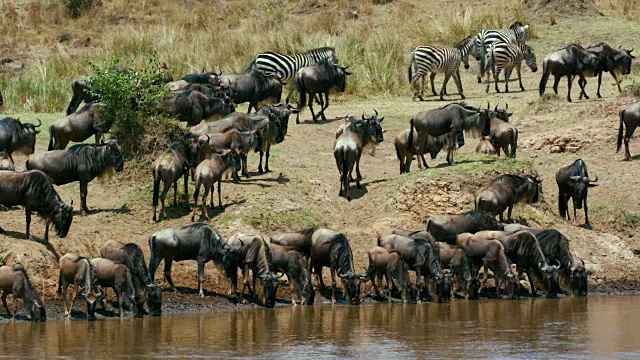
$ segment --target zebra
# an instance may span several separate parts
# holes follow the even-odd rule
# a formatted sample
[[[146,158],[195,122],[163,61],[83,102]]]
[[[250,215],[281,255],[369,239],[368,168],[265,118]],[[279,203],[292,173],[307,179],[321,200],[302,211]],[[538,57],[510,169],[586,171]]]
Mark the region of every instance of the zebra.
[[[501,70],[505,69],[505,92],[509,92],[508,84],[511,73],[515,67],[517,73],[521,91],[525,91],[521,79],[521,71],[522,61],[524,60],[533,73],[537,71],[537,66],[535,53],[531,47],[523,43],[513,43],[500,41],[492,43],[488,52],[488,62],[486,68],[481,70],[487,73],[487,83],[486,92],[489,93],[490,81],[490,75],[493,74],[495,87],[496,92],[500,92],[498,85],[498,80]]]
[[[417,98],[424,102],[423,94],[424,92],[424,79],[430,71],[431,90],[434,96],[437,95],[434,85],[434,80],[437,73],[444,73],[445,76],[442,88],[440,92],[440,100],[444,100],[442,95],[446,93],[446,86],[449,78],[453,76],[455,82],[459,93],[462,99],[465,99],[462,88],[459,70],[460,62],[463,61],[465,69],[469,69],[468,57],[473,45],[473,39],[470,37],[466,37],[454,46],[443,46],[437,45],[421,46],[414,49],[411,54],[411,59],[408,70],[408,77],[414,91],[413,101]],[[419,90],[418,88],[418,80],[423,79]]]
[[[499,41],[505,42],[522,43],[526,43],[526,36],[529,25],[524,25],[520,22],[516,21],[506,29],[495,30],[489,29],[483,29],[477,34],[474,40],[474,47],[480,51],[479,56],[475,58],[480,60],[478,78],[478,83],[482,82],[483,69],[485,68],[486,54],[486,50],[490,47],[492,43]]]
[[[306,66],[312,65],[323,59],[327,59],[330,63],[338,63],[334,47],[321,47],[304,52],[292,55],[287,55],[269,51],[258,54],[250,64],[247,70],[256,70],[268,77],[274,77],[283,82],[287,81],[295,76],[299,69]]]

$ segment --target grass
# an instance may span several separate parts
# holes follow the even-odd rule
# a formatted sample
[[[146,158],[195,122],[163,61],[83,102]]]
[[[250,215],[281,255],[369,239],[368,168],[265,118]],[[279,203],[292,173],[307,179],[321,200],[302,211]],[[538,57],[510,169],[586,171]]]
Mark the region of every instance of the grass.
[[[622,222],[622,224],[625,226],[635,226],[638,224],[640,224],[640,215],[632,214],[627,214],[623,217]]]
[[[305,228],[320,224],[320,218],[313,213],[307,210],[295,211],[290,211],[277,213],[275,212],[261,213],[258,215],[248,215],[244,220],[251,226],[258,229],[280,229]]]

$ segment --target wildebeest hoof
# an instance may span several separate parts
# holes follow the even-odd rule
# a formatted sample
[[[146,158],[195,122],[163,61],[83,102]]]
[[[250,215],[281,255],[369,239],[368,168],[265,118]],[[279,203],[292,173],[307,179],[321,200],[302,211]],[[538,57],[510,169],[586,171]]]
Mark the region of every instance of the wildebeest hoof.
[[[205,297],[204,293],[200,293],[199,295],[202,299],[203,298]]]
[[[259,168],[258,171],[258,173],[262,174],[263,173],[263,169],[261,168]]]
[[[221,206],[219,207],[221,212],[224,212],[225,211],[225,207],[223,206]]]
[[[357,184],[356,187],[358,189],[362,189],[362,185],[361,184]]]

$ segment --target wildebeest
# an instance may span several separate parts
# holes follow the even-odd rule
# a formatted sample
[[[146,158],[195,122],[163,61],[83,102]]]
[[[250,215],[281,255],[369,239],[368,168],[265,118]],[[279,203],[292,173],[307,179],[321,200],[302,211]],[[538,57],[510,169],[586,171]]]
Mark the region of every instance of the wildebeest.
[[[582,259],[580,262],[574,261],[569,249],[569,240],[557,230],[549,229],[545,230],[532,231],[537,238],[543,252],[549,263],[561,263],[558,273],[558,283],[561,290],[573,296],[586,296],[588,292],[588,281],[584,262]]]
[[[235,129],[231,129],[223,133],[215,133],[203,135],[197,139],[199,148],[198,163],[211,156],[212,152],[219,152],[226,149],[236,150],[239,151],[242,167],[242,175],[249,177],[247,166],[247,158],[251,150],[262,149],[260,134],[257,130],[242,132]],[[239,179],[234,171],[234,181]]]
[[[321,293],[325,287],[322,275],[322,267],[329,267],[331,271],[332,293],[331,299],[332,303],[336,302],[335,294],[336,286],[335,274],[337,273],[341,280],[348,303],[355,305],[360,304],[360,289],[361,281],[367,277],[356,272],[354,266],[352,250],[345,234],[337,233],[327,229],[321,228],[313,232],[312,239],[310,269],[314,269],[320,285]]]
[[[160,103],[159,107],[169,114],[174,115],[181,121],[185,121],[188,125],[193,126],[199,124],[203,119],[214,120],[221,118],[234,112],[235,108],[230,98],[216,98],[210,97],[198,91],[185,91],[178,94],[168,96]]]
[[[585,218],[585,225],[589,226],[588,209],[587,204],[588,188],[597,186],[598,176],[593,179],[589,178],[587,167],[582,159],[577,159],[570,165],[559,169],[556,175],[556,180],[559,189],[558,196],[558,202],[559,212],[561,217],[570,220],[568,208],[568,203],[569,199],[573,199],[574,215],[574,224],[577,220],[576,211],[584,206]]]
[[[6,170],[15,171],[15,166],[11,158],[4,152],[0,152],[0,170]]]
[[[286,274],[288,280],[291,286],[292,296],[292,302],[295,307],[298,301],[302,305],[313,305],[315,294],[312,284],[311,277],[308,267],[308,260],[302,253],[289,247],[276,244],[272,242],[268,244],[271,251],[272,257],[272,269],[282,271]]]
[[[408,144],[409,130],[405,130],[396,136],[394,143],[397,157],[400,163],[400,174],[409,173],[413,155],[420,156],[417,159],[419,167],[428,167],[423,154],[429,153],[432,160],[436,159],[438,153],[444,148],[448,146],[449,138],[448,134],[439,137],[435,137],[428,135],[426,140],[422,149],[418,150],[418,143],[414,141],[412,149],[407,147]],[[458,131],[457,136],[463,136],[463,131]],[[414,129],[414,138],[417,138],[417,133]],[[457,142],[460,142],[459,137]]]
[[[475,278],[472,278],[471,271],[468,258],[464,250],[456,246],[450,245],[445,243],[439,242],[439,257],[443,267],[450,270],[454,276],[456,281],[456,285],[453,289],[454,294],[459,289],[463,290],[467,299],[472,298],[476,298],[474,283]]]
[[[46,311],[44,305],[44,297],[40,297],[34,288],[23,266],[18,265],[14,266],[0,266],[0,290],[2,293],[1,297],[3,305],[8,314],[15,320],[15,316],[17,312],[18,298],[23,300],[26,313],[30,316],[30,320],[34,322],[46,321]],[[8,295],[13,295],[13,313],[9,309],[6,300]]]
[[[88,320],[95,320],[95,310],[97,298],[93,287],[95,280],[95,270],[92,265],[89,258],[79,256],[68,252],[59,259],[59,267],[60,271],[59,280],[59,292],[61,291],[63,298],[65,316],[71,319],[71,313],[76,299],[79,293],[86,299],[86,315]],[[72,297],[70,306],[67,308],[67,290],[69,285],[74,285],[74,291]]]
[[[351,117],[349,119],[350,123],[336,139],[334,143],[334,148],[333,152],[340,175],[340,187],[339,196],[345,196],[349,201],[351,200],[350,189],[350,181],[354,167],[356,171],[356,187],[360,190],[362,177],[359,167],[361,155],[365,148],[370,148],[373,155],[376,145],[383,141],[383,132],[380,124],[384,119],[384,117],[378,119],[377,112],[376,115],[366,118],[363,113],[361,120]]]
[[[418,149],[422,149],[427,139],[427,135],[438,137],[449,134],[449,143],[447,151],[447,160],[449,164],[454,165],[453,154],[455,147],[456,135],[458,142],[458,146],[464,145],[464,137],[459,137],[458,133],[464,130],[466,131],[470,130],[479,132],[483,135],[489,135],[489,111],[469,106],[463,103],[450,103],[444,107],[420,112],[410,119],[410,130],[407,142],[407,147],[412,149],[414,142],[414,134],[413,129],[415,128],[418,136],[417,140],[417,144]]]
[[[479,141],[478,145],[477,145],[475,150],[477,153],[490,154],[496,154],[496,149],[492,143],[491,142],[490,138],[485,136],[482,136]]]
[[[195,223],[183,227],[169,228],[155,232],[149,239],[150,254],[149,269],[151,281],[154,281],[156,271],[160,261],[164,260],[164,276],[173,291],[175,287],[170,274],[173,261],[194,260],[198,261],[198,289],[199,295],[203,297],[204,293],[202,285],[204,278],[204,266],[210,260],[223,265],[224,249],[225,242],[215,230],[205,223]]]
[[[121,172],[124,167],[124,160],[121,149],[116,139],[111,139],[99,145],[79,144],[73,146],[66,150],[57,150],[31,155],[27,161],[26,166],[28,170],[34,169],[41,170],[53,179],[54,184],[62,185],[78,181],[80,185],[81,205],[81,215],[86,215],[89,210],[86,203],[87,191],[87,185],[96,177],[102,178],[111,176],[114,172]]]
[[[49,130],[50,134],[50,138],[48,150],[64,150],[70,141],[77,142],[83,142],[91,136],[95,135],[95,144],[99,143],[103,135],[108,132],[112,125],[112,121],[108,121],[109,117],[104,117],[101,113],[101,109],[106,105],[103,103],[89,103],[84,106],[77,112],[73,113],[51,125]]]
[[[415,288],[419,291],[422,289],[421,277],[424,275],[425,279],[438,281],[442,279],[442,271],[439,256],[439,248],[437,244],[430,235],[429,239],[421,238],[417,238],[413,239],[402,235],[396,234],[378,237],[377,245],[390,250],[395,250],[400,254],[411,270],[416,272]],[[443,295],[435,292],[435,296],[439,300]],[[418,302],[421,296],[418,293]],[[434,284],[430,281],[430,286]],[[434,295],[432,290],[430,295]]]
[[[220,76],[221,83],[229,83],[230,90],[233,95],[233,100],[237,105],[245,102],[249,102],[248,112],[249,114],[254,107],[257,111],[257,105],[264,101],[269,101],[272,103],[279,103],[281,99],[283,85],[281,81],[273,77],[266,77],[261,72],[254,70],[250,70],[245,73],[224,75]]]
[[[313,122],[317,121],[317,117],[313,110],[313,101],[317,94],[319,94],[321,109],[318,114],[322,119],[326,121],[326,117],[324,111],[329,107],[329,93],[331,89],[335,89],[339,92],[344,92],[346,85],[346,76],[353,74],[347,71],[348,66],[344,66],[333,63],[324,59],[315,64],[301,68],[296,75],[296,85],[298,96],[297,110],[302,111],[305,105],[307,93],[309,97],[308,105],[311,112]],[[299,112],[296,117],[296,123],[299,124]],[[325,100],[321,97],[324,93]]]
[[[529,281],[532,296],[537,296],[534,280],[537,279],[541,284],[548,297],[557,297],[557,273],[559,266],[549,264],[546,259],[535,236],[529,231],[524,230],[497,238],[503,244],[506,256],[516,265],[519,274],[526,273]]]
[[[241,171],[241,165],[239,150],[233,149],[231,150],[225,150],[219,154],[213,154],[198,165],[195,170],[195,188],[193,198],[194,203],[193,212],[191,220],[194,221],[197,210],[200,187],[204,185],[204,191],[202,199],[202,212],[207,221],[209,218],[206,206],[206,201],[210,192],[213,194],[215,182],[217,184],[219,203],[219,209],[224,210],[221,200],[221,184],[223,175],[227,172],[232,171]],[[213,200],[209,206],[214,207]]]
[[[287,247],[295,250],[299,252],[308,258],[310,258],[311,254],[312,236],[317,229],[316,227],[306,228],[296,232],[275,234],[269,238],[271,243]]]
[[[624,135],[625,155],[625,160],[630,162],[631,158],[629,148],[629,142],[636,128],[636,127],[640,126],[640,102],[636,102],[625,107],[620,111],[620,122],[617,141],[617,153],[621,149],[623,137],[623,131],[626,127],[626,131]]]
[[[184,184],[184,192],[185,202],[189,204],[188,195],[188,179],[190,163],[188,158],[189,154],[189,149],[185,138],[172,143],[167,150],[163,153],[154,161],[153,168],[153,178],[154,180],[152,201],[154,209],[153,216],[153,221],[156,221],[156,213],[158,202],[158,197],[160,197],[161,205],[161,215],[166,219],[165,202],[166,197],[173,183],[174,195],[173,204],[176,205],[177,201],[177,182],[182,176]],[[161,180],[164,184],[162,193],[159,196],[159,189]]]
[[[469,233],[463,233],[457,236],[456,245],[463,249],[474,265],[474,277],[478,275],[478,270],[481,266],[484,267],[484,275],[477,293],[481,293],[488,279],[488,270],[493,271],[495,277],[497,294],[500,298],[500,284],[504,281],[508,288],[512,287],[514,282],[515,276],[505,254],[505,249],[499,240],[491,240]],[[513,293],[508,294],[513,297]]]
[[[4,151],[13,162],[12,152],[18,152],[27,155],[33,154],[35,151],[36,135],[41,132],[35,129],[41,126],[42,122],[38,118],[38,125],[27,123],[23,123],[18,119],[8,117],[0,120],[0,151]]]
[[[129,243],[125,244],[116,240],[110,240],[103,245],[100,250],[100,256],[116,263],[126,265],[131,273],[133,282],[136,292],[136,306],[137,304],[136,316],[142,316],[144,313],[144,308],[145,302],[152,316],[160,316],[162,309],[162,293],[161,288],[164,282],[157,284],[153,282],[146,264],[144,255],[141,248],[136,243]]]
[[[629,50],[623,49],[621,50],[610,47],[607,43],[601,42],[587,47],[588,51],[597,55],[600,59],[597,73],[598,75],[598,85],[597,94],[598,98],[601,98],[600,90],[602,77],[603,72],[609,72],[614,79],[618,88],[619,92],[622,92],[620,85],[621,81],[617,79],[617,74],[622,75],[630,74],[632,61],[636,57],[630,54],[634,49]]]
[[[105,291],[98,297],[101,302],[106,294],[106,288],[112,288],[116,295],[119,305],[119,313],[120,317],[124,316],[123,307],[131,305],[135,303],[135,290],[131,273],[127,266],[122,264],[117,264],[109,259],[99,258],[94,258],[90,260],[92,265],[95,269],[95,275],[96,285],[100,286]]]
[[[80,78],[73,80],[71,87],[72,89],[72,98],[67,108],[66,113],[67,116],[71,114],[76,111],[76,110],[83,101],[88,104],[97,101],[100,90],[98,87],[89,85],[86,78]]]
[[[19,205],[24,206],[26,215],[26,237],[30,236],[31,213],[35,212],[46,221],[44,240],[48,242],[49,225],[53,224],[57,231],[57,235],[61,238],[66,237],[72,222],[72,207],[73,201],[70,203],[64,203],[54,188],[51,180],[44,172],[37,170],[22,172],[0,171],[0,204],[9,207]],[[0,232],[4,231],[0,226]]]
[[[456,245],[456,235],[467,232],[474,233],[485,230],[504,230],[504,225],[500,223],[492,216],[482,211],[472,210],[461,214],[443,215],[431,216],[427,221],[427,231],[434,237],[436,241],[445,242],[451,245]]]
[[[503,220],[503,212],[507,209],[507,221],[511,221],[512,217],[512,211],[515,204],[519,202],[533,203],[537,203],[542,190],[541,181],[537,175],[531,175],[527,174],[523,175],[505,174],[497,177],[488,184],[477,191],[474,203],[475,210],[480,210],[493,215],[498,215],[501,223]]]
[[[228,265],[227,274],[231,279],[231,293],[234,294],[237,289],[237,268],[242,268],[244,286],[239,298],[243,298],[244,292],[247,287],[250,295],[255,295],[257,281],[259,280],[262,288],[261,295],[259,299],[264,306],[270,308],[275,305],[277,287],[279,278],[283,276],[277,277],[272,272],[276,270],[272,265],[272,255],[268,245],[263,237],[259,235],[253,235],[237,234],[226,241],[227,246],[232,249],[232,262]],[[249,269],[252,272],[253,290],[249,284]]]
[[[381,280],[384,275],[387,282],[388,292],[388,302],[392,303],[392,298],[391,294],[393,281],[400,291],[402,302],[406,303],[410,301],[410,288],[408,271],[408,267],[398,252],[389,250],[379,246],[375,246],[368,251],[369,263],[367,274],[373,285],[376,295],[380,297],[377,280]]]
[[[567,100],[571,103],[571,90],[573,78],[576,76],[580,77],[578,83],[581,89],[581,94],[584,93],[584,88],[587,82],[585,78],[595,76],[598,71],[599,61],[598,56],[588,51],[579,45],[573,44],[549,54],[545,58],[543,62],[543,72],[539,87],[540,96],[544,95],[546,84],[550,75],[553,74],[554,78],[553,91],[558,94],[557,88],[560,80],[563,76],[567,76],[568,84],[568,91]],[[589,97],[585,94],[586,100]]]

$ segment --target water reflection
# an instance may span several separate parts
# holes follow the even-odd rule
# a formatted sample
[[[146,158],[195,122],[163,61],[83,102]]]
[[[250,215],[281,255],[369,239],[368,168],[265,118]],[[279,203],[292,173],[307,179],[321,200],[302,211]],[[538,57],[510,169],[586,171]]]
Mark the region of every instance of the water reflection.
[[[576,357],[592,356],[609,357],[614,355],[640,357],[640,338],[635,330],[640,320],[640,302],[635,297],[590,297],[592,298],[530,299],[515,301],[459,301],[448,304],[345,306],[284,307],[275,309],[259,309],[184,316],[118,320],[4,324],[0,326],[0,354],[9,357],[23,356],[42,357],[55,355],[79,358],[132,356],[136,357],[197,356],[226,358],[251,356],[297,358],[305,356],[376,358],[387,357],[452,358],[486,358],[490,357],[545,358],[561,355]]]

